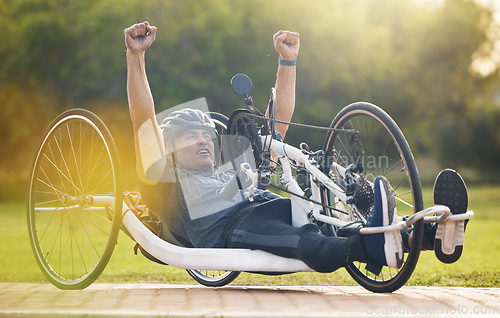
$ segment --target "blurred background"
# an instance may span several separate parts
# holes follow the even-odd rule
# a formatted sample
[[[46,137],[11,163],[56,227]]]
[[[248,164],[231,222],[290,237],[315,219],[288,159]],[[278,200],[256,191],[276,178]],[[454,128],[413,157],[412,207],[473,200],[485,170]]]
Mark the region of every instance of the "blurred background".
[[[134,155],[132,131],[126,97],[126,65],[123,29],[136,22],[147,20],[158,28],[156,41],[146,54],[149,79],[158,112],[189,100],[206,97],[210,110],[227,114],[244,106],[242,100],[233,93],[229,84],[232,76],[241,72],[250,76],[255,87],[252,93],[255,103],[263,112],[267,103],[270,87],[274,85],[278,57],[272,42],[272,35],[281,28],[301,32],[301,44],[297,75],[297,104],[293,122],[327,126],[342,107],[357,101],[367,101],[383,107],[401,127],[414,153],[424,183],[430,183],[440,169],[450,167],[462,171],[469,183],[498,183],[500,156],[500,33],[495,1],[439,0],[286,0],[210,0],[151,0],[0,0],[0,134],[2,142],[0,149],[0,200],[25,200],[31,167],[43,132],[58,114],[73,107],[92,109],[108,125],[118,146],[128,187],[134,187]],[[292,127],[287,137],[288,142],[294,145],[306,139],[312,148],[320,149],[325,133]]]

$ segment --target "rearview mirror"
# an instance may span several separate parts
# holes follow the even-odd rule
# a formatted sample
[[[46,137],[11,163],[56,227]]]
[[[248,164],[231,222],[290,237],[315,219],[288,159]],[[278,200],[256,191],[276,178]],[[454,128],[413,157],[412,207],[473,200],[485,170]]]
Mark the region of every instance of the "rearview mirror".
[[[246,75],[241,73],[233,76],[231,80],[231,85],[234,92],[238,95],[248,97],[248,96],[252,89],[252,83],[251,79]]]

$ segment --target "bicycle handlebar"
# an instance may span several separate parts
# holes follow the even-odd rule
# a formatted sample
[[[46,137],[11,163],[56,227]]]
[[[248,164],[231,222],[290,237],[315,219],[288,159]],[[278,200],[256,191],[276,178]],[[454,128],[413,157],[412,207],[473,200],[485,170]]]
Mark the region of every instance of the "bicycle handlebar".
[[[250,176],[249,171],[251,172],[251,166],[247,163],[242,163],[239,169],[235,173],[226,185],[222,188],[216,191],[219,196],[226,201],[232,202],[234,197],[236,196],[239,190],[246,189],[250,187],[256,183]],[[238,178],[241,184],[241,189],[238,185]],[[251,188],[250,193],[251,195]]]

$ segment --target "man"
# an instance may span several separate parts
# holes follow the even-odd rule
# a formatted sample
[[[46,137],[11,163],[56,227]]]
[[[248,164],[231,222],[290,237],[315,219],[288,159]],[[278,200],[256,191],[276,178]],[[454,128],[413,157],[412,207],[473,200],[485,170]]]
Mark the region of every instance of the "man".
[[[168,240],[189,247],[224,247],[258,249],[282,256],[301,260],[314,270],[321,272],[331,272],[354,261],[359,261],[398,268],[402,265],[403,249],[401,234],[397,232],[361,236],[358,232],[351,233],[346,237],[330,237],[322,235],[317,225],[309,224],[296,228],[291,226],[291,202],[267,191],[257,191],[252,200],[241,198],[233,202],[224,201],[217,194],[232,177],[234,172],[217,172],[214,168],[214,123],[205,113],[197,109],[185,108],[169,114],[160,125],[156,122],[154,105],[145,70],[145,52],[155,40],[157,29],[143,21],[124,30],[127,52],[128,79],[127,86],[130,113],[134,129],[138,173],[143,184],[141,190],[150,209],[168,229]],[[275,89],[278,102],[275,119],[290,122],[295,106],[295,85],[296,63],[300,45],[299,33],[280,31],[273,36],[274,47],[280,55]],[[394,194],[387,180],[382,177],[374,180],[375,202],[367,226],[381,226],[390,224],[396,219]],[[283,124],[277,124],[276,129],[284,138],[288,127]]]

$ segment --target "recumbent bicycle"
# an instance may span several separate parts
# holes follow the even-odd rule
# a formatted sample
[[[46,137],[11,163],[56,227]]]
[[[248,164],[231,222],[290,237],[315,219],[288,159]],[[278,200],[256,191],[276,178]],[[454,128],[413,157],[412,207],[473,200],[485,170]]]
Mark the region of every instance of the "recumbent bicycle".
[[[293,226],[300,226],[309,222],[317,223],[325,234],[334,236],[339,228],[364,225],[373,204],[373,181],[376,176],[385,176],[390,182],[396,195],[398,221],[386,227],[361,228],[360,234],[378,233],[413,228],[413,240],[409,252],[405,253],[402,267],[398,269],[384,267],[374,274],[359,262],[349,264],[346,269],[356,282],[372,292],[392,292],[403,286],[414,271],[421,250],[424,223],[436,222],[447,228],[447,239],[463,243],[454,231],[455,225],[474,216],[472,211],[453,215],[448,206],[438,205],[424,209],[420,182],[416,164],[408,143],[398,126],[384,110],[370,103],[354,103],[342,109],[335,117],[328,128],[294,123],[287,124],[322,130],[326,133],[322,149],[312,152],[304,141],[298,148],[284,143],[274,129],[276,104],[275,91],[271,89],[268,118],[259,112],[249,95],[252,87],[251,81],[246,75],[236,74],[231,81],[233,90],[239,95],[243,96],[248,109],[235,111],[230,118],[218,113],[210,113],[218,132],[218,144],[233,143],[229,148],[236,152],[246,143],[254,155],[255,169],[242,162],[238,167],[252,181],[250,187],[276,188],[289,194],[292,201]],[[83,289],[95,281],[103,271],[112,255],[120,228],[133,239],[144,255],[156,262],[185,269],[198,282],[206,286],[218,287],[229,284],[242,272],[278,274],[313,271],[300,260],[284,258],[257,250],[218,248],[189,248],[173,244],[159,237],[153,227],[154,217],[146,215],[147,207],[140,202],[138,193],[123,192],[119,157],[113,138],[103,122],[89,110],[71,109],[58,116],[45,132],[34,162],[29,189],[28,222],[30,240],[38,265],[51,283],[62,289]],[[228,136],[241,136],[245,138],[225,138]]]

